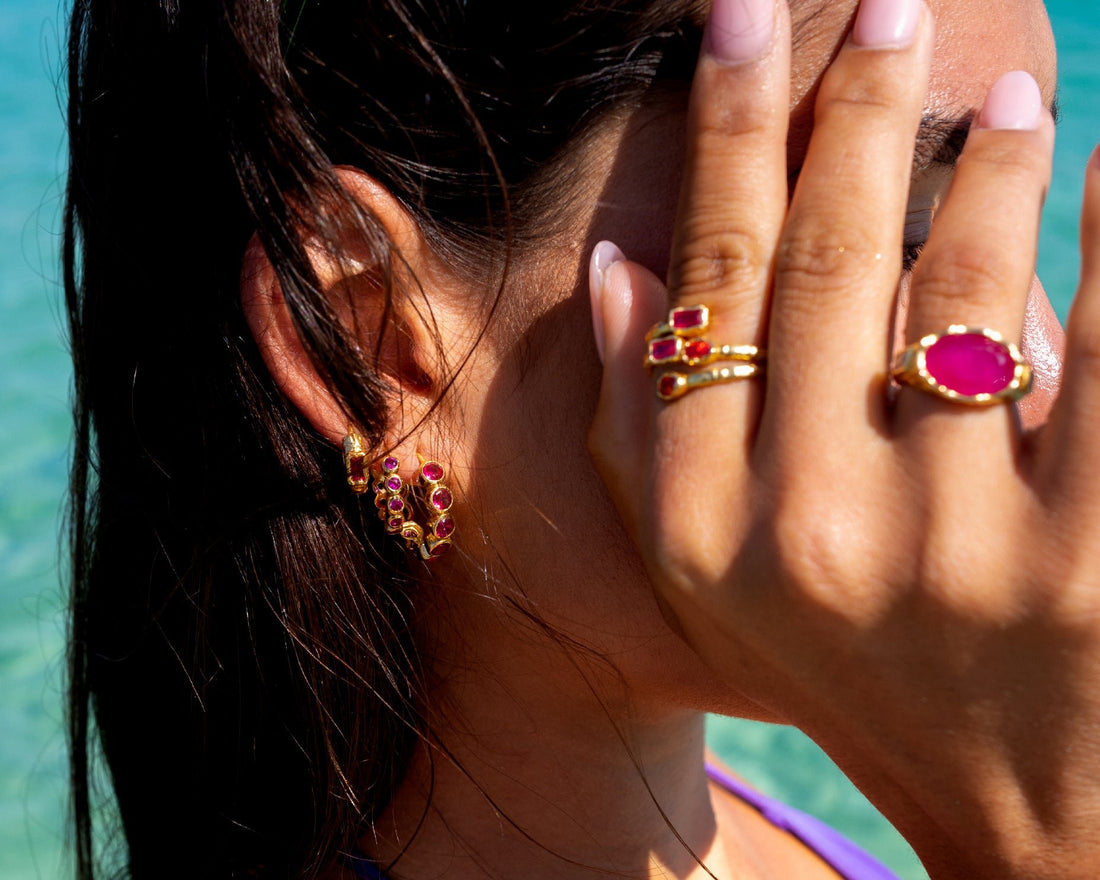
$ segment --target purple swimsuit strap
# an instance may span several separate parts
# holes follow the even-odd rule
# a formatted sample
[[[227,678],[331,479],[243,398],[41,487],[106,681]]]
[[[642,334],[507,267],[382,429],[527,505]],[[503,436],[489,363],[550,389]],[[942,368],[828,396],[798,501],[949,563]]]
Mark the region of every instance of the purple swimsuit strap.
[[[710,779],[758,811],[771,824],[797,838],[846,880],[898,880],[897,876],[885,866],[835,830],[816,818],[756,791],[721,769],[708,762],[706,769]]]
[[[710,779],[756,810],[772,825],[791,834],[816,854],[845,880],[898,880],[897,876],[882,864],[826,824],[808,814],[761,794],[709,762],[705,768]],[[345,860],[345,864],[362,880],[388,880],[375,864],[357,852]]]

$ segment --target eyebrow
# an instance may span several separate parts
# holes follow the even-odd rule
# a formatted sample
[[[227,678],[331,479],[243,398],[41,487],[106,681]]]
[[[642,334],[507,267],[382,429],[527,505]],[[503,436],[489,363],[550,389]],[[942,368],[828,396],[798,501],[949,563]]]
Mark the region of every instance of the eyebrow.
[[[969,133],[975,114],[969,113],[963,116],[951,116],[935,113],[926,113],[922,118],[917,134],[914,155],[914,173],[924,170],[934,165],[954,165],[961,154]],[[1056,125],[1060,119],[1061,113],[1057,96],[1049,108]]]

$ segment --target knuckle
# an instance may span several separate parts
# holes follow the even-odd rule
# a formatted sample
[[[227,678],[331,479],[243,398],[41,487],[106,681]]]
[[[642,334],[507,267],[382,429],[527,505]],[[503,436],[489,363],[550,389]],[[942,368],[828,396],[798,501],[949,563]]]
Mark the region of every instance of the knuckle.
[[[778,581],[796,596],[800,604],[849,619],[858,607],[869,609],[875,603],[861,601],[862,584],[866,583],[865,571],[868,561],[861,542],[852,538],[859,532],[847,518],[825,516],[811,505],[791,504],[778,512],[771,524],[771,541],[779,570]]]
[[[820,116],[834,112],[849,114],[878,116],[895,113],[904,102],[913,103],[916,93],[914,87],[915,78],[895,75],[878,65],[867,68],[848,69],[831,68],[823,79],[814,110]]]
[[[752,101],[739,100],[708,104],[699,109],[694,118],[695,137],[702,147],[713,140],[722,143],[731,139],[754,139],[758,137],[771,137],[776,130],[777,116],[769,106]],[[714,147],[720,150],[726,147]]]
[[[982,314],[992,312],[1012,292],[1008,290],[1010,274],[1003,250],[971,241],[961,242],[957,240],[941,242],[931,259],[926,259],[919,267],[913,282],[912,297],[921,303],[921,308],[936,313],[957,314],[960,301],[978,312],[970,320],[979,320]]]
[[[846,287],[855,284],[869,276],[880,258],[880,251],[867,233],[855,226],[844,227],[833,218],[823,217],[792,224],[779,246],[776,264],[776,285],[787,289],[820,291]]]
[[[670,269],[671,288],[680,296],[689,295],[695,292],[753,290],[762,283],[767,263],[763,248],[758,240],[747,233],[724,230],[717,221],[698,220],[685,230],[688,241],[692,242],[675,260]]]
[[[1029,139],[994,137],[972,139],[958,160],[958,173],[968,175],[978,172],[996,181],[998,189],[1011,190],[1033,186],[1042,180],[1045,163],[1038,147]]]

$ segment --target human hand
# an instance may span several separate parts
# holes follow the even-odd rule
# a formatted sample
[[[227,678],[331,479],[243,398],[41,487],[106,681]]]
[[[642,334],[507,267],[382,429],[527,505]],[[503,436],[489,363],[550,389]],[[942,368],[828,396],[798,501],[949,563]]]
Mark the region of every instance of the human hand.
[[[796,724],[818,741],[911,842],[934,877],[1062,878],[1095,876],[1100,853],[1100,561],[1100,288],[1100,160],[1090,164],[1086,189],[1083,280],[1070,322],[1064,390],[1044,430],[1024,435],[1012,405],[971,408],[889,384],[892,332],[914,134],[921,116],[933,43],[931,13],[919,3],[865,1],[854,30],[821,84],[812,143],[788,205],[786,151],[790,43],[787,5],[779,2],[774,27],[732,16],[753,6],[718,1],[692,89],[685,174],[667,289],[640,266],[600,255],[594,273],[594,309],[606,367],[590,447],[670,621],[705,661],[754,702]],[[956,324],[991,327],[1017,337],[1034,266],[1039,214],[1049,177],[1054,127],[1029,76],[1014,73],[997,84],[979,116],[911,283],[906,340]],[[675,305],[709,305],[710,341],[767,346],[765,377],[696,389],[672,403],[660,402],[641,367],[644,331]]]

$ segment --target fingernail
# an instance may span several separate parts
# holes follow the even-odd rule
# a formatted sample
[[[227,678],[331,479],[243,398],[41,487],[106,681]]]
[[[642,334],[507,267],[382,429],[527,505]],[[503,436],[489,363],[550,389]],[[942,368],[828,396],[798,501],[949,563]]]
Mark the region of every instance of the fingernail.
[[[976,128],[990,130],[1033,130],[1038,128],[1043,116],[1043,104],[1040,89],[1032,76],[1024,71],[1014,71],[1005,74],[997,81],[989,92],[976,122]]]
[[[775,23],[775,0],[714,0],[706,30],[705,45],[708,52],[718,60],[727,63],[736,63],[754,60],[763,56],[771,44]]]
[[[591,257],[589,270],[590,301],[594,338],[601,364],[604,359],[604,332],[602,306],[602,298],[607,270],[613,265],[626,259],[622,251],[610,241],[601,241],[594,248]]]
[[[867,48],[905,48],[913,42],[921,16],[922,0],[862,0],[857,13],[851,36],[852,42],[856,45]]]

